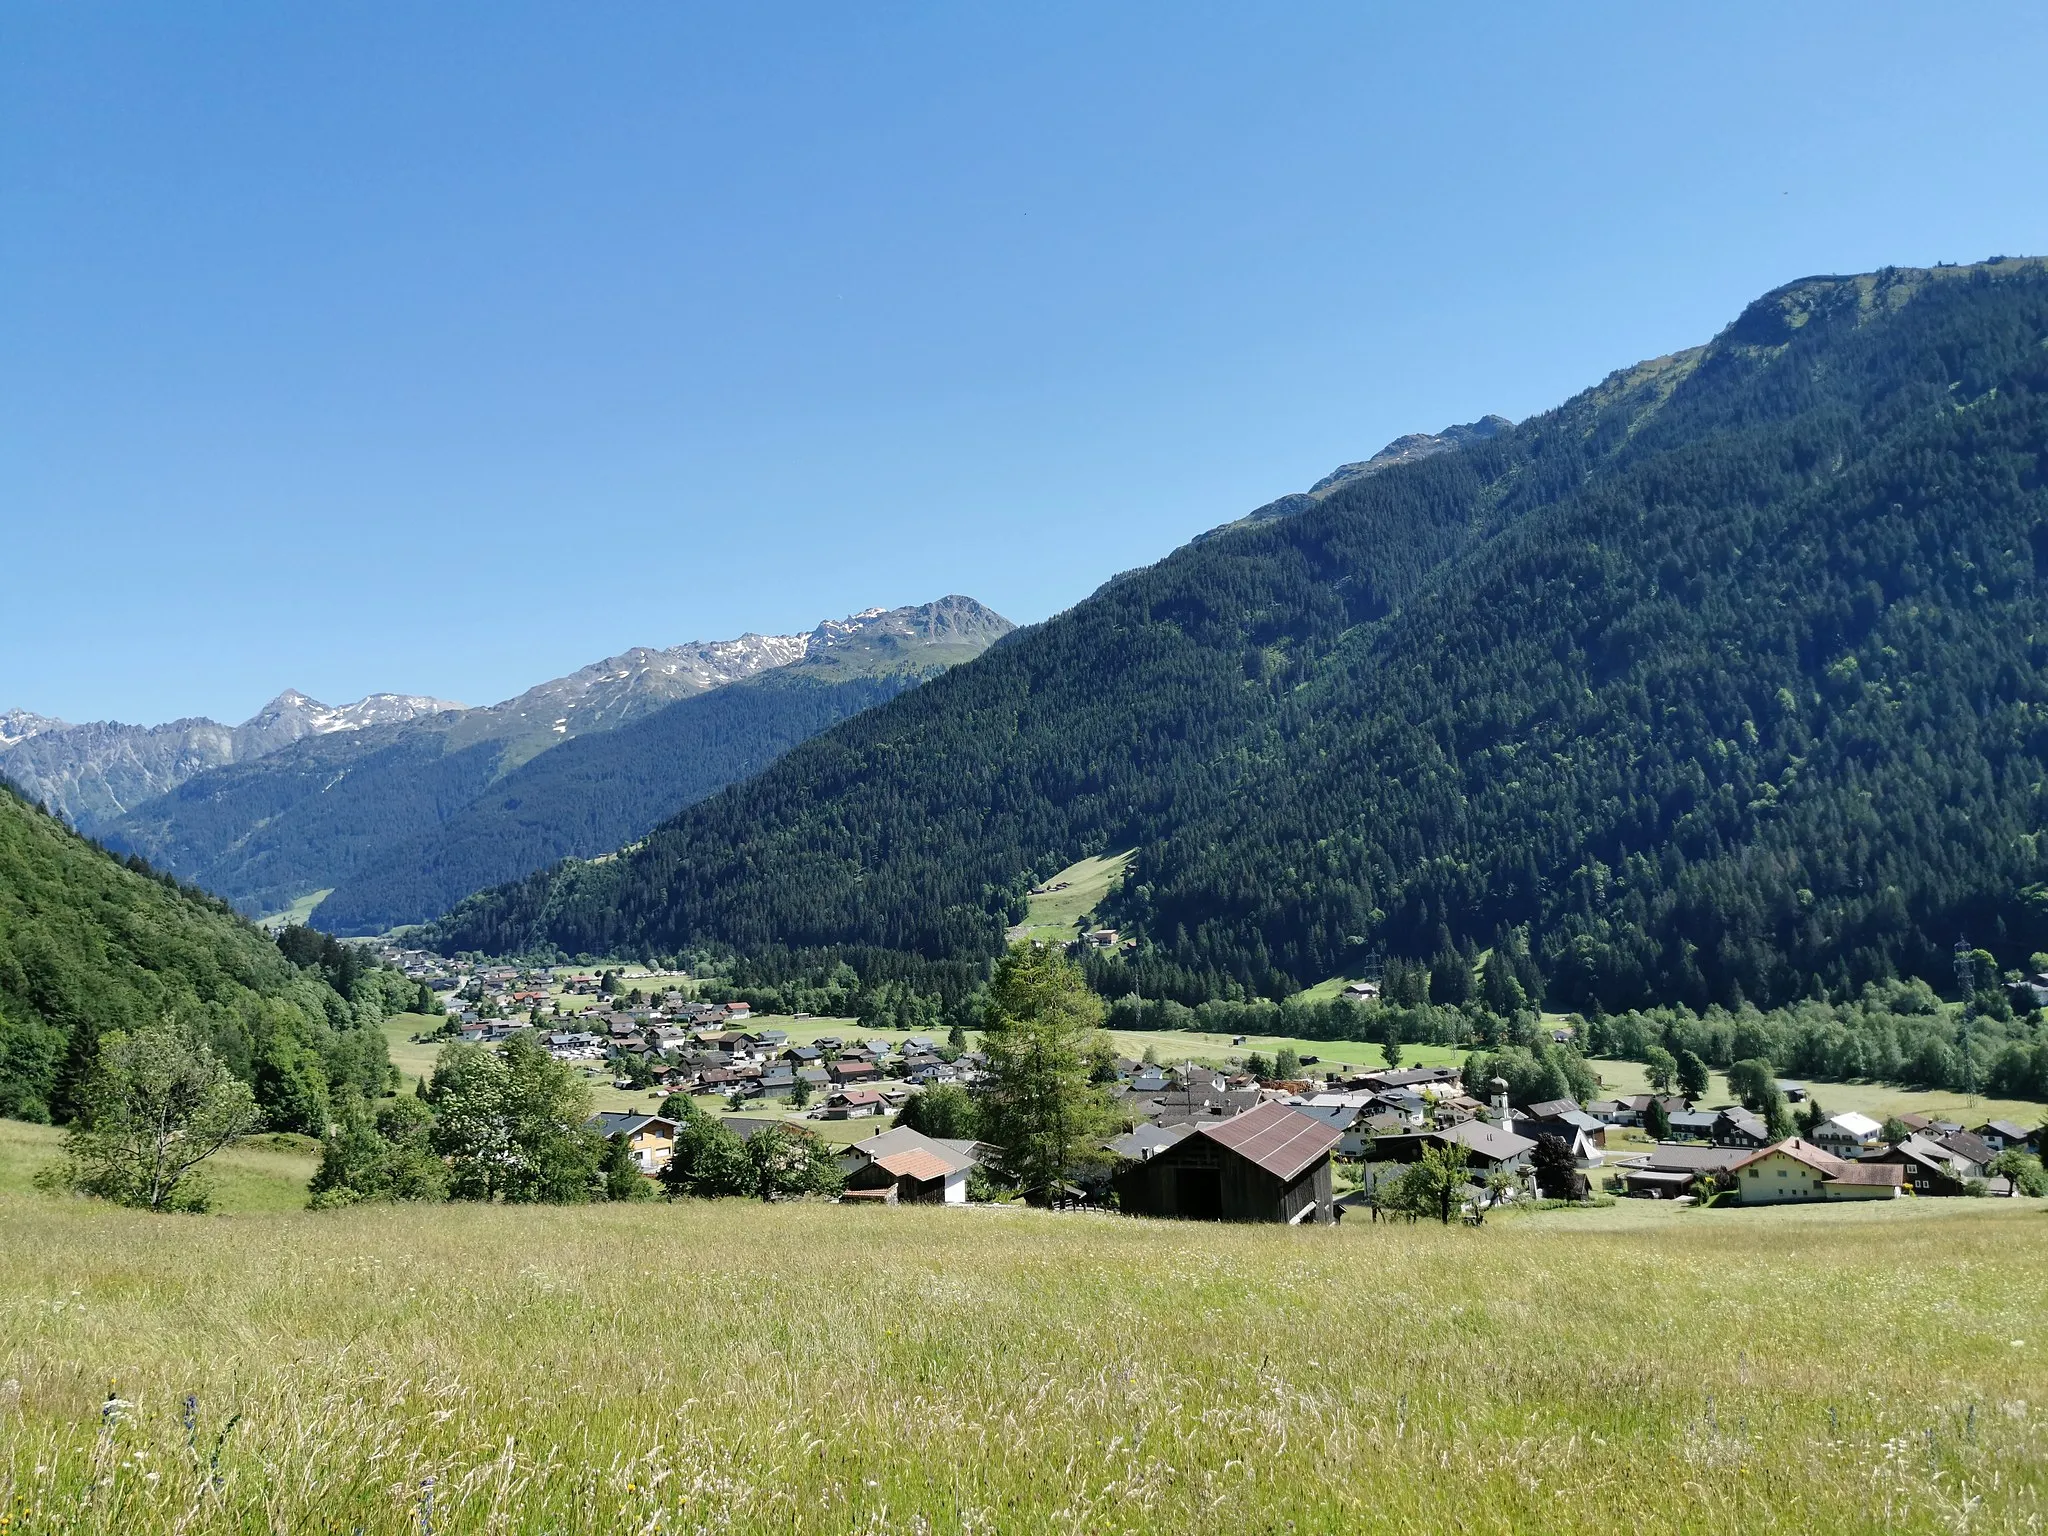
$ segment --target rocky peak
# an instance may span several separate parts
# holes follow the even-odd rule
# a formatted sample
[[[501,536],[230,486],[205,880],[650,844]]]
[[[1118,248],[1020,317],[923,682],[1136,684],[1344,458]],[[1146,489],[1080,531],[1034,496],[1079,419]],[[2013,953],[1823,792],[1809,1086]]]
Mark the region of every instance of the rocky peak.
[[[68,722],[20,709],[11,709],[0,713],[0,748],[8,747],[31,737],[69,729]]]

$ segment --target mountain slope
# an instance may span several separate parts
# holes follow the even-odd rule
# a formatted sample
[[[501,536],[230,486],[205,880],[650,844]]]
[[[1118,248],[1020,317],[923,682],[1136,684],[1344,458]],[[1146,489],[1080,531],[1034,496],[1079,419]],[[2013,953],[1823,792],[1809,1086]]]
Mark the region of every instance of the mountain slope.
[[[352,732],[462,708],[443,700],[392,694],[372,695],[347,706],[332,709],[295,690],[287,690],[238,727],[196,717],[150,727],[107,722],[73,725],[13,709],[0,718],[0,773],[89,832],[208,769],[264,757],[306,737]]]
[[[90,1056],[100,1032],[154,1023],[169,1012],[203,1031],[237,1073],[253,1083],[274,1127],[320,1130],[329,1086],[346,1082],[381,1093],[387,1068],[378,1007],[344,997],[319,972],[296,968],[267,937],[217,903],[124,866],[0,784],[0,1115],[38,1120],[64,1113],[66,1088]]]
[[[319,908],[322,925],[337,933],[371,933],[426,920],[478,890],[568,857],[600,855],[636,838],[677,810],[758,771],[805,739],[977,655],[1011,626],[970,600],[955,597],[917,609],[871,612],[815,631],[806,659],[683,701],[606,733],[580,736],[518,767],[432,829],[395,842],[342,881]]]
[[[2039,786],[2048,773],[2048,269],[2036,261],[1800,281],[1761,299],[1709,345],[1635,367],[1521,427],[1335,486],[1314,507],[1192,545],[922,689],[834,729],[656,831],[628,857],[558,870],[472,899],[434,929],[445,948],[672,952],[693,945],[865,946],[972,961],[993,953],[1026,882],[1084,854],[1137,845],[1117,918],[1144,941],[1125,979],[1153,997],[1283,993],[1378,948],[1422,959],[1526,923],[1558,1004],[1780,1000],[1905,969],[1940,977],[1959,924],[2010,962],[2048,944]]]
[[[341,904],[319,918],[331,931],[360,932],[430,916],[467,892],[574,853],[595,854],[636,836],[683,805],[762,766],[796,741],[984,647],[1011,626],[970,599],[950,598],[918,608],[870,610],[798,637],[758,636],[613,657],[495,706],[350,733],[309,738],[264,758],[200,774],[103,828],[104,840],[257,912],[282,910],[310,892],[334,890]],[[634,725],[800,664],[811,690],[748,692],[729,703],[684,712],[666,725],[634,734]]]

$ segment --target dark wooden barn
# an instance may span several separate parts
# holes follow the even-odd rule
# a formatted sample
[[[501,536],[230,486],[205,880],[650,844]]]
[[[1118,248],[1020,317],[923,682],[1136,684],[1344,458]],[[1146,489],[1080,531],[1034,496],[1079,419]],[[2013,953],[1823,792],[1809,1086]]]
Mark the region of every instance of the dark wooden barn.
[[[1120,1170],[1114,1180],[1122,1209],[1133,1214],[1189,1219],[1289,1223],[1332,1221],[1331,1153],[1342,1137],[1334,1127],[1281,1103],[1268,1103],[1219,1123],[1200,1125],[1173,1145]]]

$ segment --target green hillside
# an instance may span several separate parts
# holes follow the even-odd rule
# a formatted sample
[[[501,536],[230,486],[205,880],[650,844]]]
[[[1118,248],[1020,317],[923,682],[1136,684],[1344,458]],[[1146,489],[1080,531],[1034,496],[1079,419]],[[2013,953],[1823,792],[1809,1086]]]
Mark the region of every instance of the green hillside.
[[[350,957],[329,968],[295,966],[268,937],[218,901],[118,861],[0,784],[0,1115],[33,1121],[67,1116],[71,1089],[103,1032],[153,1023],[170,1013],[200,1028],[236,1072],[252,1083],[274,1129],[323,1132],[330,1089],[341,1082],[381,1093],[388,1071],[380,1023],[389,973],[361,970]]]
[[[1760,299],[1709,345],[1634,368],[1501,435],[1339,486],[1306,511],[1191,545],[925,687],[818,736],[760,775],[680,815],[616,862],[568,866],[466,902],[435,929],[448,949],[597,952],[846,947],[979,965],[1024,914],[1026,889],[1081,856],[1140,850],[1102,916],[1143,941],[1127,969],[1098,979],[1154,998],[1278,994],[1348,970],[1366,952],[1430,960],[1524,926],[1552,1007],[1778,1002],[1906,971],[1945,980],[1958,931],[2011,964],[2048,945],[2048,859],[2038,841],[2048,751],[2048,272],[2039,261],[1801,281]]]

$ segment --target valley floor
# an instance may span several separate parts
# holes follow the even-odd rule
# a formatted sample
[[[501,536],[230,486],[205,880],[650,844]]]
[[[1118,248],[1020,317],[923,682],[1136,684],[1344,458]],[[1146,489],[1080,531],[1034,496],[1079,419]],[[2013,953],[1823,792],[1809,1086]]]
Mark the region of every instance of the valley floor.
[[[697,1204],[534,1210],[446,1207],[155,1219],[79,1201],[0,1194],[0,1502],[14,1531],[1290,1531],[2036,1531],[2048,1507],[2040,1274],[2048,1260],[2048,1214],[2037,1201],[1905,1201],[1879,1208],[1694,1212],[1638,1203],[1492,1219],[1483,1229],[1351,1224],[1337,1229],[1225,1228],[1010,1210]]]

